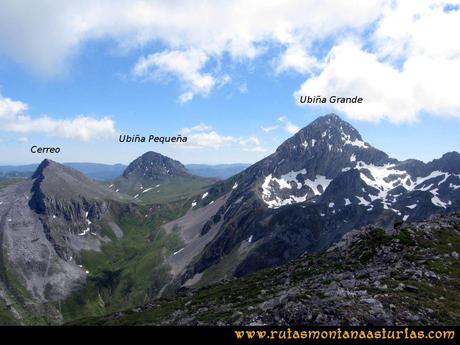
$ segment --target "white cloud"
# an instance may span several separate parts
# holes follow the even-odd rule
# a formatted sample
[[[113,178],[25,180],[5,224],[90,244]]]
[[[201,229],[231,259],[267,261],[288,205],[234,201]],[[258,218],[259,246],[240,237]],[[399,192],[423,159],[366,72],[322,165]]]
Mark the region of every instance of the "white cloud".
[[[458,0],[450,1],[428,0],[421,0],[419,1],[400,1],[390,6],[386,6],[382,18],[379,22],[372,38],[380,57],[388,56],[394,59],[405,58],[412,56],[422,55],[434,58],[458,58],[460,54],[460,45],[455,43],[458,39],[458,33],[460,30],[460,11],[456,10],[452,11],[446,11],[444,7],[448,4],[460,4]]]
[[[220,134],[215,131],[208,132],[204,132],[189,134],[188,139],[192,145],[197,145],[195,146],[202,147],[219,148],[228,144],[236,142],[236,138],[232,136],[225,136]]]
[[[232,146],[241,148],[243,151],[254,152],[265,152],[265,149],[260,146],[261,144],[259,139],[253,136],[247,137],[239,137],[222,135],[215,131],[212,126],[201,123],[200,124],[189,128],[184,128],[180,130],[180,133],[188,137],[187,148],[221,148],[227,146]]]
[[[238,142],[238,138],[232,136],[228,136],[222,135],[213,130],[213,127],[202,123],[201,124],[188,128],[184,128],[180,130],[180,133],[186,136],[188,140],[186,147],[191,148],[219,148],[233,144]]]
[[[106,39],[116,42],[123,51],[141,48],[150,53],[138,62],[139,69],[156,70],[175,75],[185,84],[180,100],[185,102],[197,95],[206,95],[215,85],[219,77],[212,71],[205,71],[205,64],[211,57],[219,61],[225,54],[238,62],[255,58],[273,44],[287,50],[280,59],[279,71],[291,68],[305,72],[311,63],[310,53],[301,49],[311,47],[314,42],[348,30],[360,31],[379,16],[382,5],[387,0],[368,0],[350,4],[341,0],[324,0],[319,3],[315,0],[267,1],[203,1],[198,5],[194,0],[172,1],[121,0],[71,0],[58,2],[50,0],[27,1],[23,0],[3,0],[0,15],[0,52],[36,72],[51,75],[62,72],[83,44],[91,40]],[[168,59],[183,61],[190,54],[194,55],[189,66],[174,66]],[[162,52],[152,51],[150,43],[158,43],[166,49]]]
[[[26,137],[21,137],[17,138],[17,141],[21,143],[25,143],[29,142],[29,139]]]
[[[26,104],[22,102],[13,100],[9,98],[4,97],[0,95],[0,119],[1,121],[14,120],[17,116],[17,115],[22,113],[26,111],[28,108],[27,104]]]
[[[278,121],[282,123],[283,125],[284,130],[285,130],[290,134],[294,134],[298,132],[301,128],[298,126],[289,121],[289,120],[286,116],[282,116],[278,118]]]
[[[320,95],[327,97],[334,95],[342,97],[351,97],[356,96],[363,97],[363,104],[326,104],[354,118],[361,120],[377,121],[387,119],[395,123],[415,121],[421,112],[425,111],[436,115],[453,116],[460,116],[460,100],[457,93],[460,77],[460,60],[433,58],[425,56],[412,56],[407,59],[400,70],[387,63],[378,60],[377,55],[363,51],[358,45],[350,43],[344,43],[331,50],[327,65],[320,74],[307,80],[295,94],[296,100],[301,95]]]
[[[267,152],[267,149],[264,148],[260,146],[255,146],[257,147],[247,148],[246,147],[242,149],[243,151],[248,152]]]
[[[208,131],[212,130],[212,126],[207,125],[203,123],[201,123],[197,125],[189,128],[185,128],[181,129],[181,133],[186,135],[191,133],[194,132],[199,132]]]
[[[245,146],[251,146],[256,145],[256,146],[260,145],[260,140],[257,138],[253,136],[246,138],[244,138],[239,141],[240,145]]]
[[[370,41],[360,38],[350,41],[345,41],[333,47],[326,58],[320,72],[305,81],[295,93],[296,100],[301,95],[320,95],[326,97],[333,95],[342,97],[357,96],[363,97],[363,104],[334,104],[329,106],[345,113],[350,117],[361,120],[378,121],[386,119],[394,123],[417,121],[421,113],[427,112],[433,115],[460,117],[460,99],[457,94],[460,84],[460,45],[452,43],[458,41],[457,34],[460,30],[460,10],[444,11],[445,1],[425,0],[416,2],[408,1],[399,1],[387,6],[381,18],[377,23],[375,32],[370,35]]]
[[[279,73],[291,70],[295,71],[299,73],[303,74],[311,72],[314,68],[318,68],[319,63],[315,57],[308,54],[305,49],[298,45],[294,45],[287,48],[275,61],[275,69],[276,73]]]
[[[7,98],[0,95],[0,127],[2,131],[8,131],[22,133],[44,133],[49,135],[72,139],[87,141],[98,138],[112,137],[116,134],[114,122],[111,118],[105,117],[98,119],[88,116],[81,115],[71,119],[55,119],[45,115],[33,117],[27,114],[28,107],[25,103]]]
[[[279,128],[279,126],[278,125],[275,125],[271,126],[266,126],[268,127],[261,126],[261,130],[265,133],[269,133]]]
[[[152,54],[145,57],[141,57],[133,68],[133,72],[136,77],[160,79],[166,75],[171,74],[175,76],[182,82],[185,92],[179,96],[180,102],[184,103],[192,100],[195,95],[208,95],[212,88],[216,85],[217,81],[215,77],[207,73],[203,73],[202,70],[208,60],[208,56],[203,51],[193,49],[186,51],[171,51],[167,50],[162,52]],[[223,76],[222,83],[228,82],[228,76]]]
[[[424,111],[439,115],[458,116],[460,99],[454,94],[458,87],[460,47],[457,43],[460,30],[460,10],[445,11],[446,4],[459,4],[459,1],[429,0],[406,1],[400,0],[370,0],[350,3],[342,0],[322,0],[236,1],[204,1],[197,5],[195,1],[97,0],[71,0],[58,2],[50,0],[3,0],[0,15],[0,54],[36,72],[48,75],[62,72],[86,42],[102,39],[117,44],[118,51],[136,53],[142,48],[143,54],[133,68],[133,73],[141,79],[163,80],[172,77],[180,81],[182,89],[177,99],[184,104],[197,96],[206,96],[217,87],[230,82],[232,76],[222,71],[221,64],[228,57],[232,63],[244,63],[262,54],[274,53],[278,58],[270,57],[276,74],[292,70],[309,76],[298,92],[342,93],[337,96],[361,93],[367,104],[359,106],[335,106],[336,109],[358,119],[377,121],[387,119],[394,122],[413,121]],[[239,92],[246,92],[247,88],[243,86]],[[161,52],[154,49],[161,46]]]

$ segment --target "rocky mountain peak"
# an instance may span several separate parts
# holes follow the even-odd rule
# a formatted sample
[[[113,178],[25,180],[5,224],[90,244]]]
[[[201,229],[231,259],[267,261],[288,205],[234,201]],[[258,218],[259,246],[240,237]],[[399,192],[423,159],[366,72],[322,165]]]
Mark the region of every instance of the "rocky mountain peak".
[[[265,167],[265,176],[269,175],[278,179],[294,181],[299,173],[307,180],[332,180],[340,174],[355,167],[359,163],[381,165],[389,162],[389,158],[385,153],[374,148],[363,140],[359,132],[351,125],[333,113],[318,118],[279,146],[275,154],[270,157]]]
[[[123,177],[128,178],[140,178],[145,180],[158,181],[173,177],[185,177],[190,176],[189,172],[186,169],[180,162],[160,154],[156,152],[150,151],[139,157],[131,163],[129,165],[123,173]]]
[[[35,179],[39,178],[43,179],[46,177],[50,179],[53,178],[59,178],[59,176],[69,175],[74,179],[81,181],[83,183],[93,183],[87,176],[77,170],[71,168],[59,163],[49,159],[44,159],[39,165],[33,174],[31,179]]]
[[[356,148],[365,149],[371,148],[370,145],[364,142],[360,134],[352,125],[345,121],[335,114],[329,114],[318,118],[307,126],[303,128],[292,137],[284,142],[277,150],[279,152],[293,151],[296,153],[303,153],[311,151],[333,151],[338,153],[342,153],[346,146],[351,146]]]
[[[119,197],[108,189],[96,183],[80,172],[49,159],[46,159],[41,162],[32,176],[33,183],[32,192],[32,197],[30,203],[33,209],[37,209],[36,205],[42,205],[38,209],[43,210],[43,199],[54,200],[73,200],[81,197],[87,199],[116,199]]]
[[[43,175],[44,171],[52,162],[54,163],[53,161],[48,159],[44,159],[39,165],[35,171],[32,176],[32,179],[38,178],[38,177]]]
[[[312,128],[325,131],[330,130],[332,135],[348,135],[353,139],[357,139],[362,140],[360,133],[349,123],[341,119],[338,115],[332,113],[330,114],[319,117],[309,125]],[[321,132],[322,137],[324,132]]]
[[[457,152],[449,152],[444,154],[441,158],[437,159],[434,160],[429,163],[430,168],[433,170],[442,171],[451,173],[456,174],[460,174],[460,154]]]

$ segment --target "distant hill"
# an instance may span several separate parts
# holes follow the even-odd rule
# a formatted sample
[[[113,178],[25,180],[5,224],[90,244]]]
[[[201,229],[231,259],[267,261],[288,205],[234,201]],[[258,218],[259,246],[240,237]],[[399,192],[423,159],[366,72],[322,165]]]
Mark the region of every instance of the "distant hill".
[[[94,180],[101,181],[114,179],[122,174],[126,166],[122,164],[114,164],[114,165],[94,163],[64,163],[64,165],[80,171]],[[39,164],[27,164],[29,165],[12,166],[14,165],[0,166],[0,178],[30,177],[37,168]]]
[[[189,170],[192,174],[204,177],[213,177],[222,179],[226,179],[232,176],[237,174],[245,169],[250,166],[250,164],[244,163],[236,163],[234,164],[221,164],[217,165],[197,164],[190,164],[186,165],[187,170]]]
[[[105,181],[112,180],[122,175],[127,166],[123,164],[117,164],[83,163],[69,162],[71,163],[64,163],[64,165],[80,171],[94,180],[101,181]],[[193,164],[185,165],[185,168],[193,175],[204,177],[211,177],[221,179],[225,179],[238,173],[247,168],[251,164],[239,163],[233,164],[220,164],[216,165],[198,164]],[[26,178],[32,176],[33,172],[37,169],[38,164],[29,164],[27,165],[10,165],[0,166],[0,178],[13,178],[22,177]]]
[[[141,201],[146,202],[165,202],[189,197],[195,194],[203,193],[205,189],[218,180],[214,178],[207,178],[190,173],[184,165],[180,162],[155,152],[151,151],[145,153],[130,163],[121,176],[110,182],[109,188],[117,192],[128,194]]]

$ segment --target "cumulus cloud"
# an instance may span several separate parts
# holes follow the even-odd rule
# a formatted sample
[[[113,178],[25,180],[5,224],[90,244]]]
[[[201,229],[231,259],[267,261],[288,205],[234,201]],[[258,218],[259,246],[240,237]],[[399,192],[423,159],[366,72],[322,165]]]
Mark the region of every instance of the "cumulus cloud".
[[[327,97],[334,95],[344,97],[363,96],[363,104],[327,104],[353,118],[361,120],[377,121],[387,119],[394,123],[415,121],[421,112],[425,111],[435,115],[452,116],[460,116],[460,100],[457,93],[460,77],[460,60],[433,58],[425,56],[412,56],[407,58],[400,71],[390,64],[378,60],[377,55],[364,51],[354,44],[344,43],[332,49],[327,66],[322,70],[320,74],[307,80],[295,94],[297,101],[301,95],[320,95]]]
[[[246,152],[267,152],[267,149],[264,148],[260,146],[256,146],[251,148],[244,147],[242,150]]]
[[[361,30],[378,17],[384,0],[366,0],[352,5],[340,0],[301,0],[262,2],[249,2],[244,0],[228,1],[202,1],[199,5],[193,0],[173,1],[120,0],[71,0],[58,2],[50,0],[27,1],[23,0],[3,0],[0,15],[0,52],[36,72],[48,75],[59,73],[65,69],[71,59],[78,54],[80,47],[86,42],[97,39],[111,39],[124,51],[141,48],[149,53],[139,60],[134,69],[142,75],[159,72],[175,75],[183,84],[184,92],[178,97],[183,103],[198,95],[205,95],[218,84],[220,77],[212,71],[205,71],[206,64],[211,57],[219,60],[225,55],[238,62],[253,58],[266,51],[269,46],[274,44],[286,50],[279,58],[279,66],[274,66],[279,72],[289,69],[306,72],[314,60],[304,48],[309,48],[313,42],[346,30]],[[167,49],[160,52],[152,51],[151,43],[159,43]],[[179,61],[178,67],[172,61]]]
[[[459,39],[457,34],[460,29],[460,1],[426,0],[419,1],[399,1],[391,5],[387,5],[383,11],[383,15],[377,26],[372,39],[379,57],[390,57],[395,60],[411,56],[424,55],[433,58],[443,58],[447,59],[458,58],[460,54],[460,45],[452,43]]]
[[[207,125],[203,123],[201,123],[197,125],[189,128],[183,128],[181,131],[182,134],[187,135],[194,132],[199,132],[208,131],[212,130],[212,126]]]
[[[192,49],[187,51],[170,51],[168,50],[152,54],[145,57],[141,57],[133,68],[133,72],[136,77],[161,79],[166,75],[172,75],[178,78],[182,83],[185,92],[179,96],[180,103],[191,101],[196,94],[207,96],[218,81],[212,74],[201,72],[208,60],[208,56],[202,51],[196,49]],[[223,76],[220,81],[225,84],[228,80],[228,76]]]
[[[54,136],[85,141],[100,138],[110,137],[116,134],[114,121],[111,118],[105,117],[98,119],[88,116],[81,115],[71,119],[57,119],[44,115],[33,117],[27,114],[27,104],[0,95],[0,127],[2,131],[8,131],[22,133],[43,133]]]
[[[202,123],[192,127],[180,129],[180,133],[187,136],[188,142],[187,147],[192,148],[220,148],[238,142],[238,138],[232,136],[228,136],[222,135],[216,132],[213,127]]]
[[[298,132],[301,128],[290,121],[287,116],[283,115],[283,116],[278,117],[277,121],[281,124],[277,125],[267,126],[261,126],[261,130],[265,133],[270,133],[276,130],[280,129],[285,131],[290,134],[294,134]]]
[[[294,45],[287,48],[279,57],[275,59],[275,70],[277,74],[287,71],[292,70],[302,74],[310,73],[313,69],[317,69],[319,63],[315,57],[308,54],[305,49],[298,45]]]
[[[274,126],[270,126],[264,127],[266,126],[261,126],[261,130],[265,133],[269,133],[279,128],[279,125],[272,125]]]
[[[324,0],[258,1],[204,1],[197,5],[196,1],[97,0],[38,1],[3,0],[0,15],[0,54],[28,67],[32,71],[48,75],[61,73],[86,42],[101,39],[116,43],[120,51],[143,52],[131,70],[138,79],[162,80],[172,78],[180,82],[182,90],[178,97],[181,103],[189,102],[197,96],[206,96],[217,87],[229,82],[232,76],[224,73],[220,67],[227,58],[233,63],[244,63],[263,54],[275,54],[269,57],[276,75],[290,70],[305,75],[305,81],[295,93],[351,95],[357,93],[365,99],[365,104],[358,106],[335,105],[337,110],[357,119],[376,121],[387,119],[393,122],[415,121],[423,111],[437,115],[458,116],[460,99],[454,94],[459,85],[460,45],[456,44],[460,25],[459,1],[429,0],[408,1],[398,0],[370,0],[351,3],[340,0]],[[241,86],[240,92],[247,92],[247,86]]]
[[[240,139],[239,142],[240,146],[241,146],[243,151],[250,152],[266,152],[267,150],[261,146],[261,142],[260,141],[257,137],[253,136],[249,137]]]
[[[239,137],[223,135],[214,130],[212,126],[201,123],[195,126],[181,129],[180,133],[187,136],[188,140],[187,148],[221,148],[227,146],[233,146],[241,148],[243,151],[254,152],[265,152],[264,148],[260,146],[261,144],[258,138],[253,136],[247,137]]]
[[[384,11],[381,20],[377,23],[375,32],[371,36],[371,41],[364,50],[364,40],[345,41],[333,47],[326,58],[322,69],[316,74],[305,81],[295,93],[296,100],[301,95],[320,95],[326,97],[333,95],[344,97],[361,96],[364,100],[363,104],[337,104],[329,105],[353,118],[361,120],[378,121],[386,119],[394,123],[417,121],[421,113],[426,112],[434,115],[460,117],[460,99],[457,91],[460,86],[460,48],[458,44],[451,44],[457,40],[455,36],[460,30],[460,10],[446,11],[445,1],[426,1],[408,2],[402,1],[388,6]]]
[[[298,126],[294,124],[285,116],[282,116],[278,118],[278,121],[282,123],[284,130],[288,132],[290,134],[294,134],[298,132],[301,128]]]

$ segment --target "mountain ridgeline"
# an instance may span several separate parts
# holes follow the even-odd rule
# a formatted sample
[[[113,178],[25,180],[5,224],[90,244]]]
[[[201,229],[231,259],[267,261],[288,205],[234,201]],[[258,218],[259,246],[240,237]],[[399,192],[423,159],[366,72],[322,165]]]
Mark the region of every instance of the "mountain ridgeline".
[[[127,166],[122,164],[112,164],[114,165],[95,163],[63,163],[63,165],[70,167],[79,171],[91,178],[97,181],[110,181],[115,179],[122,175]],[[249,164],[238,163],[234,164],[220,164],[216,165],[198,164],[189,164],[185,165],[186,169],[192,174],[198,176],[212,178],[226,179],[240,172],[251,165]],[[32,176],[39,164],[28,164],[30,165],[10,166],[0,166],[0,179],[17,178],[27,178]]]
[[[81,254],[85,251],[100,251],[103,244],[122,237],[123,233],[113,215],[134,212],[135,207],[130,197],[121,195],[105,187],[94,182],[78,171],[49,160],[43,160],[31,178],[0,189],[0,245],[2,252],[0,259],[0,305],[4,304],[18,323],[57,323],[63,321],[58,305],[75,291],[85,284],[88,272],[81,262]]]
[[[224,181],[196,176],[178,161],[154,152],[147,152],[128,165],[121,175],[110,182],[98,183],[76,170],[49,160],[43,161],[30,178],[0,188],[0,323],[23,324],[57,323],[85,316],[102,315],[158,299],[205,287],[224,280],[247,276],[265,268],[282,265],[307,253],[324,251],[353,230],[370,225],[384,229],[393,229],[395,224],[426,219],[435,214],[446,214],[460,210],[460,154],[451,152],[428,163],[415,160],[398,161],[368,144],[354,127],[331,113],[317,119],[280,145],[274,153]],[[269,322],[252,315],[243,322]]]
[[[308,253],[281,266],[261,271],[251,275],[179,294],[175,298],[152,301],[146,304],[107,315],[72,321],[74,325],[243,325],[326,325],[330,326],[347,325],[352,326],[457,325],[460,321],[460,301],[457,297],[460,290],[460,214],[432,216],[430,220],[397,224],[386,229],[369,226],[349,232],[338,242],[320,253]]]
[[[282,264],[307,252],[315,252],[326,248],[351,230],[370,224],[387,227],[397,222],[422,219],[438,213],[448,213],[460,209],[460,156],[457,152],[447,153],[441,158],[426,164],[416,160],[399,161],[366,143],[357,130],[336,115],[330,114],[319,118],[280,145],[276,152],[228,180],[216,184],[206,193],[195,200],[196,206],[183,219],[176,221],[175,226],[182,227],[182,233],[194,232],[196,214],[209,214],[208,220],[201,219],[201,235],[212,233],[202,252],[186,265],[182,273],[177,275],[174,288],[206,285],[226,277],[246,275],[261,269]],[[188,251],[187,245],[177,256],[186,256]],[[208,213],[202,209],[214,210]]]
[[[114,181],[109,187],[115,191],[128,194],[139,200],[150,202],[161,202],[170,201],[181,197],[185,198],[192,194],[200,191],[217,181],[217,179],[207,178],[202,177],[191,174],[180,162],[155,152],[150,151],[139,157],[129,164],[121,176]]]

